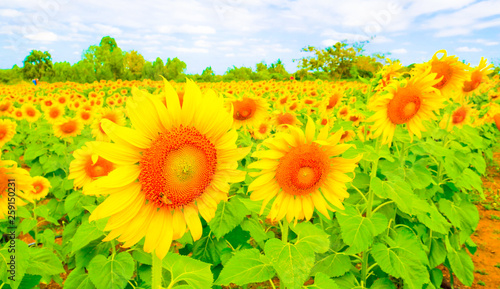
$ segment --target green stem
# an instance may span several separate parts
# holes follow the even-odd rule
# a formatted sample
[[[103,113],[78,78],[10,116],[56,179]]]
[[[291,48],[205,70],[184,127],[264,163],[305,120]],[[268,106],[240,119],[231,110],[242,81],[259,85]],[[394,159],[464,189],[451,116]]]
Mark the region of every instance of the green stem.
[[[36,212],[36,200],[34,200],[33,215],[34,220],[36,221],[36,225],[34,229],[35,238],[35,246],[38,247],[38,222]]]
[[[405,160],[404,155],[405,157],[405,144],[403,141],[402,146],[399,157],[400,163],[402,168],[403,167],[404,169]]]
[[[273,281],[271,280],[273,279],[269,279],[269,281],[273,289],[275,289],[276,288]]]
[[[281,226],[282,236],[282,240],[285,244],[286,243],[288,242],[289,224],[286,218],[284,218],[283,221],[282,228]]]
[[[153,253],[152,251],[152,289],[160,289],[162,284],[162,259],[158,258],[154,251]]]
[[[362,283],[363,281],[365,286],[366,286],[368,277],[369,277],[368,272],[369,272],[368,267],[368,251],[363,252],[362,267]],[[366,211],[366,217],[369,218],[372,216],[373,210],[373,205],[374,193],[372,187],[370,186],[368,193],[368,199]],[[379,158],[378,158],[373,162],[372,169],[370,176],[370,184],[377,176],[377,174]],[[378,139],[377,138],[376,151],[377,155],[379,154],[380,150],[380,144]]]

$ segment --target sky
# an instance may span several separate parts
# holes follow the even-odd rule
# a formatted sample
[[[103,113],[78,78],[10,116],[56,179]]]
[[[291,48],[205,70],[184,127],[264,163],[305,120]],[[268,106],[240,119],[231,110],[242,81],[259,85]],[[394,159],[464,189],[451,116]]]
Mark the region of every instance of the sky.
[[[386,53],[390,59],[399,59],[405,65],[427,61],[439,50],[445,49],[449,55],[454,55],[475,67],[483,57],[496,64],[500,63],[500,0],[475,1],[469,0],[413,0],[391,1],[367,0],[276,0],[272,1],[254,0],[145,0],[141,1],[125,0],[0,0],[0,69],[10,68],[16,64],[21,67],[24,59],[32,49],[50,52],[53,62],[67,61],[72,64],[81,60],[83,52],[91,45],[98,45],[103,36],[112,36],[123,51],[136,50],[149,61],[178,57],[187,64],[186,74],[200,73],[210,65],[216,74],[223,74],[228,68],[245,66],[255,69],[256,64],[263,61],[270,65],[280,58],[289,72],[297,71],[298,59],[311,55],[300,50],[310,45],[322,49],[341,41],[351,44],[356,42],[369,41],[364,46],[365,54]]]

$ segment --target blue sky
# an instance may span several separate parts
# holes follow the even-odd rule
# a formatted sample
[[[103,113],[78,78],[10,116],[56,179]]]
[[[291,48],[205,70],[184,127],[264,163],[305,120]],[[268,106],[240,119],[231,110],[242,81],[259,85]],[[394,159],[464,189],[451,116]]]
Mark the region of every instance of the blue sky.
[[[256,63],[263,61],[269,64],[280,58],[289,72],[297,70],[297,62],[292,61],[308,55],[300,50],[309,45],[324,48],[338,41],[356,42],[370,40],[365,46],[367,54],[378,52],[391,53],[390,58],[401,60],[404,65],[429,60],[437,50],[446,49],[449,55],[455,55],[471,65],[477,65],[482,55],[494,63],[500,63],[500,0],[477,1],[467,0],[405,0],[401,1],[337,0],[279,0],[273,1],[251,0],[169,0],[136,1],[126,0],[24,0],[20,1],[0,0],[0,68],[10,68],[15,64],[22,66],[22,62],[32,49],[50,52],[54,62],[67,61],[74,63],[81,59],[82,52],[91,45],[97,45],[102,37],[108,35],[116,39],[119,47],[125,51],[136,50],[151,62],[158,57],[164,59],[177,57],[187,63],[187,73],[201,73],[204,68],[211,66],[217,74],[221,74],[234,65],[255,68]]]

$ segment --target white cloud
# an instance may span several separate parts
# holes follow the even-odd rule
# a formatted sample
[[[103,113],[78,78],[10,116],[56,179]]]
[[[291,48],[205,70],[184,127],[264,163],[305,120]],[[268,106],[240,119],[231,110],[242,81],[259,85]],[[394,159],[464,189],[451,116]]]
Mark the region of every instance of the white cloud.
[[[168,34],[174,33],[189,34],[214,34],[217,32],[216,31],[213,27],[201,25],[182,25],[178,26],[174,25],[166,25],[164,26],[160,26],[157,28],[158,32]]]
[[[41,32],[30,34],[25,35],[24,37],[28,39],[36,42],[40,42],[44,43],[57,41],[58,40],[58,36],[54,33],[49,31],[41,31]]]
[[[205,40],[196,40],[194,43],[195,46],[199,47],[208,48],[212,46],[212,43],[209,42]]]
[[[461,40],[460,42],[476,43],[481,44],[487,46],[494,46],[500,44],[500,42],[496,41],[493,41],[485,39],[475,39],[471,40]]]
[[[478,52],[482,51],[482,49],[473,47],[470,48],[466,46],[462,47],[458,47],[456,50],[456,51],[461,52]]]
[[[166,47],[165,50],[169,50],[182,53],[208,53],[209,51],[209,50],[205,48],[188,47],[184,47],[168,46],[170,47]]]
[[[322,35],[320,36],[325,36],[329,38],[327,39],[322,41],[322,44],[326,46],[331,46],[338,42],[346,41],[349,42],[358,42],[370,40],[370,37],[366,35],[362,34],[349,33],[334,31],[336,30],[329,29],[320,34]]]
[[[23,15],[23,13],[17,10],[11,9],[0,9],[0,16],[5,17],[18,17],[22,15]]]
[[[93,26],[96,32],[100,33],[100,35],[104,36],[108,35],[112,37],[115,36],[121,35],[122,34],[122,30],[116,27],[111,26],[107,25],[99,24],[94,24]]]
[[[398,49],[394,49],[390,51],[393,54],[405,54],[409,52],[404,48],[400,48]]]

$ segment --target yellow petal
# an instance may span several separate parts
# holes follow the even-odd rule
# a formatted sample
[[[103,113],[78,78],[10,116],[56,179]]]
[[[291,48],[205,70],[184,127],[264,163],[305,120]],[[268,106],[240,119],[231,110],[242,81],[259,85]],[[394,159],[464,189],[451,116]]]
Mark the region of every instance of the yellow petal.
[[[308,121],[306,125],[305,133],[306,143],[311,143],[314,137],[316,128],[315,125],[315,124],[312,119],[308,116]]]
[[[179,209],[175,209],[173,215],[173,240],[178,239],[182,237],[185,234],[186,230],[186,224],[183,212]]]
[[[135,150],[131,149],[119,144],[103,142],[93,142],[93,148],[95,153],[107,160],[113,163],[120,165],[131,165],[136,163],[140,161],[141,156],[139,152]]]
[[[86,187],[90,194],[92,189],[97,187],[104,188],[109,188],[124,187],[132,183],[137,180],[139,176],[141,171],[139,166],[133,165],[131,166],[127,166],[119,167],[109,173],[108,176],[103,177],[93,182]]]
[[[252,191],[261,186],[266,185],[267,185],[274,180],[275,176],[275,174],[273,173],[266,173],[268,174],[264,174],[255,179],[248,187],[248,191]]]
[[[122,127],[107,119],[103,119],[101,122],[101,127],[112,140],[117,143],[127,146],[132,146],[140,149],[144,149],[149,148],[151,144],[151,140],[149,139],[138,131],[126,127]]]
[[[194,241],[198,240],[202,235],[202,227],[200,219],[198,213],[196,209],[190,205],[186,205],[188,206],[184,206],[183,213],[184,211],[184,217],[187,225],[190,231]]]
[[[330,217],[328,213],[327,206],[329,207],[319,192],[320,191],[316,191],[311,194],[311,195],[314,205],[318,210],[319,212],[329,219],[330,219]]]
[[[314,205],[312,201],[312,199],[310,195],[305,195],[303,196],[302,197],[302,202],[305,219],[305,221],[309,221],[311,218],[313,214],[314,209]]]
[[[155,212],[147,230],[144,246],[144,251],[148,253],[152,252],[157,246],[157,244],[160,240],[160,236],[162,232],[164,230],[165,220],[164,215],[161,211],[161,210]]]
[[[109,216],[114,215],[124,210],[127,210],[130,205],[135,202],[143,203],[145,200],[144,194],[140,193],[141,187],[139,183],[137,183],[129,186],[120,193],[111,195],[93,211],[88,221],[91,221],[100,219],[105,218]]]
[[[169,250],[172,242],[173,231],[172,224],[172,215],[170,211],[171,210],[163,209],[162,210],[164,221],[164,225],[163,230],[156,248],[155,252],[158,258],[161,260],[165,257]]]
[[[162,77],[163,78],[165,87],[164,88],[164,94],[166,99],[167,109],[171,117],[172,122],[174,126],[178,126],[180,124],[181,120],[181,108],[179,98],[177,93],[170,83],[164,78]]]

